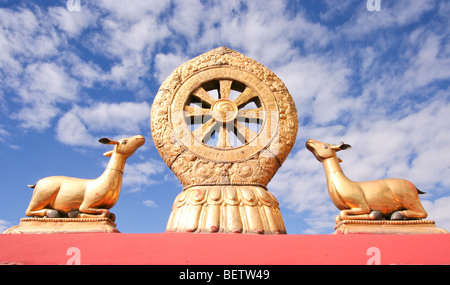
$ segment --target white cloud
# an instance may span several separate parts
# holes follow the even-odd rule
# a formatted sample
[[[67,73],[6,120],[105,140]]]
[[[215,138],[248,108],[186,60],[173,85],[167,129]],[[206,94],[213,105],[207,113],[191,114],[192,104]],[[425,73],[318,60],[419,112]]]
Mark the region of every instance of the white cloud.
[[[152,208],[158,207],[157,206],[156,202],[155,202],[151,200],[147,199],[146,201],[145,199],[142,203],[146,206]]]
[[[44,20],[45,16],[37,6],[32,12],[30,9],[20,8],[16,10],[6,9],[0,9],[0,23],[2,28],[5,51],[2,48],[2,53],[9,54],[12,61],[23,60],[36,57],[41,58],[57,54],[59,45],[61,44],[61,40],[46,20]]]
[[[222,45],[229,46],[241,52],[254,59],[264,63],[269,66],[288,62],[299,50],[293,45],[297,41],[302,41],[305,47],[314,49],[328,44],[332,35],[329,31],[320,24],[309,21],[304,14],[300,11],[294,16],[287,11],[286,1],[265,1],[263,6],[260,2],[222,1],[207,5],[201,5],[199,0],[190,1],[174,1],[173,17],[169,18],[168,25],[173,31],[173,41],[170,49],[186,50],[190,53],[198,53]],[[178,41],[180,36],[187,41]],[[180,47],[186,43],[186,47]]]
[[[450,204],[450,196],[447,196],[440,198],[433,201],[423,200],[422,203],[428,214],[427,218],[435,221],[438,228],[444,229],[450,232],[450,211],[448,211],[448,207]]]
[[[14,150],[21,149],[21,147],[11,142],[12,140],[13,135],[7,130],[5,128],[1,123],[0,126],[0,143],[4,143],[7,147]]]
[[[409,44],[419,48],[417,54],[410,55],[410,67],[404,72],[403,77],[399,84],[403,84],[404,91],[413,91],[417,88],[425,86],[437,80],[444,80],[450,78],[450,71],[448,67],[450,64],[450,59],[445,52],[446,48],[450,48],[446,39],[447,35],[441,34],[441,35],[425,30],[419,29],[421,30],[416,30],[418,34],[414,34],[414,37],[411,37]]]
[[[419,2],[417,1],[395,1],[393,6],[388,8],[389,13],[389,17],[393,18],[393,21],[399,25],[405,25],[419,21],[422,16],[426,13],[435,8],[436,8],[436,0],[424,0]]]
[[[24,107],[17,113],[12,116],[14,119],[18,119],[22,121],[21,127],[26,128],[32,128],[38,131],[42,131],[50,126],[50,121],[59,114],[59,109],[51,104],[39,103],[29,107]]]
[[[87,28],[96,24],[96,20],[100,17],[94,9],[83,9],[82,12],[71,12],[65,7],[50,7],[48,11],[49,16],[55,21],[55,25],[60,29],[66,33],[70,37],[77,37]]]
[[[357,7],[355,7],[355,15],[347,22],[342,27],[343,34],[348,36],[354,40],[369,35],[373,36],[380,35],[382,29],[392,29],[404,26],[419,21],[423,15],[432,10],[436,7],[436,1],[432,0],[426,0],[422,1],[381,1],[381,12],[371,12],[366,9],[366,1],[361,1]]]
[[[0,234],[4,232],[6,230],[11,227],[11,224],[5,220],[0,219]]]
[[[89,130],[96,131],[112,131],[132,133],[139,133],[142,127],[147,125],[150,114],[150,108],[147,102],[140,103],[136,102],[123,102],[116,104],[100,103],[96,104],[90,108],[82,109],[79,110],[80,116],[87,126]]]
[[[89,34],[83,42],[83,45],[96,54],[106,57],[114,62],[101,79],[106,82],[120,88],[126,87],[130,89],[143,88],[142,79],[146,77],[149,71],[152,59],[152,53],[155,46],[169,36],[169,32],[167,26],[159,20],[160,15],[168,5],[169,1],[152,1],[148,2],[138,1],[130,1],[126,3],[122,1],[98,1],[85,9],[99,9],[100,13],[105,15],[98,20],[98,25],[102,33],[94,32]]]
[[[350,69],[343,60],[337,59],[331,56],[324,56],[310,55],[308,56],[295,58],[289,63],[276,69],[276,73],[282,78],[288,88],[296,103],[303,118],[308,117],[312,118],[316,124],[325,124],[337,119],[342,112],[351,108],[358,108],[356,100],[352,98],[347,97],[347,93],[350,83],[348,77],[352,73]],[[302,108],[307,105],[309,108]]]
[[[203,21],[208,20],[208,14],[204,7],[199,0],[193,0],[183,1],[177,0],[173,2],[174,6],[174,14],[170,20],[169,25],[177,34],[181,34],[189,39],[192,39],[198,36],[200,27]]]
[[[68,112],[60,119],[57,125],[56,130],[57,133],[56,138],[61,142],[68,145],[79,146],[92,146],[96,145],[96,141],[92,135],[88,131],[85,125],[77,115],[76,113],[72,112]]]
[[[141,134],[144,129],[148,127],[148,122],[150,114],[150,106],[145,102],[140,103],[130,102],[123,102],[121,103],[97,103],[89,107],[82,107],[76,106],[62,117],[59,121],[57,127],[57,139],[65,144],[74,145],[88,145],[97,146],[96,140],[91,140],[94,134],[103,136],[108,135],[118,139],[114,136],[129,136]]]
[[[67,103],[77,100],[78,83],[68,76],[63,68],[54,63],[35,63],[27,66],[24,71],[23,79],[23,84],[19,87],[17,91],[24,107],[13,117],[22,121],[22,126],[26,128],[33,128],[37,130],[42,130],[49,127],[51,118],[52,119],[59,114],[59,108],[55,105],[58,103]]]
[[[0,77],[6,88],[16,96],[13,100],[20,103],[22,107],[14,112],[12,118],[22,121],[22,127],[35,129],[40,131],[49,127],[53,118],[59,114],[59,108],[56,104],[69,103],[76,100],[76,94],[78,90],[78,84],[67,72],[64,67],[48,59],[58,55],[60,47],[65,45],[65,40],[55,30],[51,23],[46,19],[46,15],[38,6],[34,6],[30,9],[20,8],[16,10],[8,9],[0,9],[0,22],[1,26],[0,41],[2,52],[0,56]]]
[[[76,99],[77,83],[65,73],[64,68],[54,63],[42,62],[44,63],[35,63],[27,66],[24,73],[24,84],[19,90],[19,94],[25,104],[33,104],[44,101],[50,103],[57,102],[72,101]]]
[[[166,26],[159,22],[159,15],[167,6],[168,2],[161,1],[155,2],[132,1],[133,4],[120,1],[102,1],[97,4],[103,13],[108,13],[98,22],[103,33],[98,33],[91,39],[93,46],[89,46],[94,50],[100,48],[103,53],[108,53],[111,57],[122,58],[126,58],[136,52],[143,52],[144,56],[146,48],[153,48],[154,45],[168,35],[168,31]]]
[[[61,53],[61,57],[60,62],[66,66],[72,77],[76,79],[79,84],[84,87],[92,88],[96,83],[100,83],[107,86],[108,79],[107,74],[95,63],[91,61],[83,61],[80,57],[73,53],[69,53]]]
[[[100,37],[101,42],[100,42],[104,52],[108,52],[112,56],[120,58],[125,58],[133,55],[130,53],[139,52],[145,52],[145,48],[152,48],[156,44],[158,40],[161,40],[168,35],[167,28],[158,23],[156,16],[149,16],[142,18],[137,18],[132,23],[118,21],[117,19],[111,19],[105,20],[102,24],[102,28],[104,29],[104,33],[100,34],[96,34]],[[114,46],[110,45],[110,42],[115,42]]]
[[[136,19],[140,19],[144,18],[149,15],[156,15],[160,13],[166,9],[171,1],[167,0],[151,1],[129,0],[126,3],[120,0],[102,0],[95,3],[90,4],[93,5],[97,5],[101,8],[113,14],[113,16],[119,20],[128,21],[136,21]]]
[[[341,1],[337,2],[334,0],[325,0],[324,6],[320,14],[320,19],[325,22],[330,21],[337,17],[344,15],[345,15],[351,11],[355,10],[355,8],[357,8],[361,1],[357,0],[339,0]]]
[[[130,192],[142,191],[144,188],[154,184],[160,183],[162,180],[159,175],[161,175],[166,169],[166,165],[161,161],[152,159],[148,159],[147,161],[139,163],[127,164],[124,171],[123,185],[130,189]]]
[[[0,141],[4,141],[4,138],[9,136],[10,135],[8,131],[4,130],[2,125],[0,123]]]
[[[174,54],[173,53],[165,54],[160,53],[155,56],[155,76],[158,80],[158,82],[162,83],[170,74],[173,71],[179,66],[185,62],[189,60],[189,59],[186,55]]]

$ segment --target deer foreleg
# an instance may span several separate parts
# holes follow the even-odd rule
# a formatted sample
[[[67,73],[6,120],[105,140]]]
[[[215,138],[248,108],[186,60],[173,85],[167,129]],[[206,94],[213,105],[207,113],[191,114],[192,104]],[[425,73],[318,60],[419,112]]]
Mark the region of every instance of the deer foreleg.
[[[370,216],[370,208],[360,207],[362,208],[354,208],[342,210],[341,211],[339,215],[342,221],[343,220],[355,220],[368,219],[372,219]]]
[[[413,211],[415,210],[404,210],[400,211],[395,211],[391,216],[391,220],[413,219],[423,219],[427,217],[427,212],[426,214],[425,210],[421,211],[419,210]]]
[[[378,220],[383,219],[383,215],[381,211],[375,210],[371,210],[368,206],[366,207],[354,208],[342,210],[338,216],[336,218],[336,223],[338,223],[343,220]]]
[[[26,210],[26,214],[27,216],[36,217],[42,217],[57,218],[61,216],[57,210],[44,208],[45,209],[36,210],[28,209]]]
[[[82,204],[79,209],[80,213],[78,216],[78,217],[85,218],[109,218],[111,214],[109,210],[107,209],[92,208],[84,206]]]

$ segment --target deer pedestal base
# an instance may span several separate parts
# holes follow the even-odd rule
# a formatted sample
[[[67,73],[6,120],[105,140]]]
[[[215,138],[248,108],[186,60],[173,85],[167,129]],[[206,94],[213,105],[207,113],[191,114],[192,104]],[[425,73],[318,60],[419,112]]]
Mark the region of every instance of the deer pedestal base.
[[[120,231],[116,229],[116,224],[108,218],[22,218],[19,225],[10,228],[5,231],[4,234],[43,234],[66,233],[120,233]]]
[[[403,220],[399,221],[383,220],[379,220],[375,221],[371,220],[343,220],[336,225],[335,230],[335,234],[435,234],[448,233],[446,230],[437,228],[433,220]]]

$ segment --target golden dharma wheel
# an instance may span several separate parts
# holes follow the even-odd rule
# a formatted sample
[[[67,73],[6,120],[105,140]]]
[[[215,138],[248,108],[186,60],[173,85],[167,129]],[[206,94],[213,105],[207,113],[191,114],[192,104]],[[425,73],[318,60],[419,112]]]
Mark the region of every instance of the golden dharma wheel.
[[[287,157],[295,142],[298,126],[295,105],[286,87],[274,73],[259,63],[224,46],[199,56],[178,67],[162,84],[152,106],[151,125],[154,142],[162,158],[185,187],[175,200],[166,231],[207,232],[274,233],[286,233],[278,203],[273,195],[266,188],[268,183]]]

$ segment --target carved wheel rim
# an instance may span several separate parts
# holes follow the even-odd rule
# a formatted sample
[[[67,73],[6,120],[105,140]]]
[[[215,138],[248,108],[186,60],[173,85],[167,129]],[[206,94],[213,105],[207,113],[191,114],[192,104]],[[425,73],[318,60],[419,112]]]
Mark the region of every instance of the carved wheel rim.
[[[191,76],[183,82],[176,92],[171,105],[171,123],[178,142],[198,156],[217,161],[227,161],[232,162],[246,159],[266,148],[273,141],[277,134],[279,116],[277,103],[269,87],[254,75],[242,70],[228,67],[220,67],[203,70]]]

